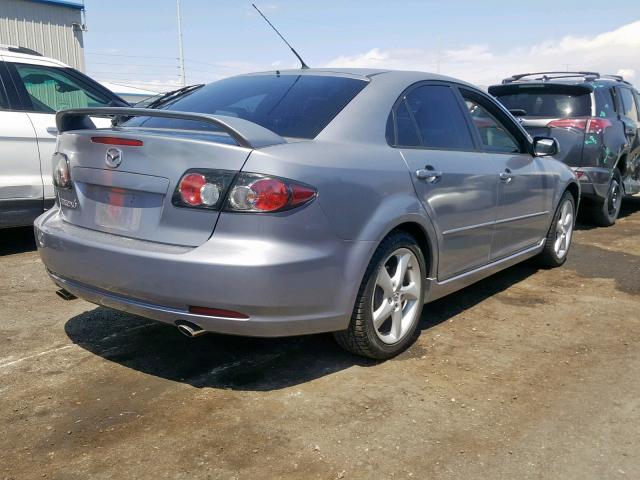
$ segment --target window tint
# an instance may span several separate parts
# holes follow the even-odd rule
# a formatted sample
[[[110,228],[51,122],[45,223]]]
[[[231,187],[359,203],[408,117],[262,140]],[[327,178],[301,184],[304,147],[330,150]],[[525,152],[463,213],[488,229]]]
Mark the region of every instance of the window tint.
[[[601,117],[615,117],[615,101],[612,88],[607,87],[601,84],[596,83],[594,92],[596,99],[596,116]]]
[[[633,92],[629,89],[625,88],[619,88],[619,90],[623,108],[623,115],[633,120],[638,121],[638,111],[636,106]]]
[[[107,106],[111,99],[101,93],[89,88],[60,68],[15,63],[14,65],[23,83],[32,104],[33,110],[41,112],[52,113],[63,109],[74,108]]]
[[[407,95],[407,104],[417,124],[423,145],[427,147],[437,148],[469,150],[474,147],[470,132],[454,91],[449,86],[427,85],[415,89]]]
[[[421,144],[414,122],[409,113],[405,100],[398,105],[395,114],[397,133],[397,145],[402,146],[418,146]]]
[[[212,83],[163,107],[170,110],[204,113],[238,117],[258,124],[282,136],[302,138],[314,138],[367,84],[365,80],[325,75],[264,74],[232,77]],[[217,130],[215,126],[197,122],[174,119],[139,117],[126,123],[131,126]]]
[[[529,88],[522,92],[497,95],[498,100],[509,110],[524,110],[526,116],[550,118],[563,118],[585,116],[591,116],[591,97],[589,93],[578,91],[574,94],[558,93],[554,93],[553,88],[542,88],[537,90],[533,88]]]
[[[7,109],[9,108],[8,99],[2,83],[2,80],[0,78],[0,109]]]
[[[474,100],[467,99],[466,104],[473,123],[480,136],[483,147],[486,150],[501,152],[520,152],[518,144],[507,130],[504,125],[500,122],[483,107]]]

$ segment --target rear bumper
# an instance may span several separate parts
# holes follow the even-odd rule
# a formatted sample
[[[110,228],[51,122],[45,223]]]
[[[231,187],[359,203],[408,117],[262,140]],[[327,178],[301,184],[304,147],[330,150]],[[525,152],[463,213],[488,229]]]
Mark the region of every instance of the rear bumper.
[[[576,173],[580,182],[581,190],[581,196],[595,200],[602,201],[606,198],[608,192],[612,174],[611,170],[605,168],[591,167],[579,167],[573,169]]]
[[[183,319],[210,331],[229,334],[270,337],[296,335],[341,330],[347,327],[358,287],[372,247],[369,242],[345,242],[329,235],[305,246],[272,240],[243,239],[216,233],[210,240],[195,248],[174,246],[126,238],[69,225],[60,218],[58,210],[54,208],[37,219],[34,225],[40,255],[53,281],[73,294],[90,302],[171,324]],[[191,314],[188,306],[202,306],[241,312],[250,318],[236,319]]]

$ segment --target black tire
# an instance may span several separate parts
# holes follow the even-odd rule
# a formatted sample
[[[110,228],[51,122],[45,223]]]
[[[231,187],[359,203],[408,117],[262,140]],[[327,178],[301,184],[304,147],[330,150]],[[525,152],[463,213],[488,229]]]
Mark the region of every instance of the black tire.
[[[555,249],[555,243],[557,239],[558,231],[558,225],[563,207],[568,201],[571,205],[573,218],[572,223],[572,232],[575,225],[576,215],[575,200],[572,194],[567,190],[563,195],[559,203],[547,235],[544,248],[537,258],[539,265],[544,268],[554,268],[562,266],[566,261],[570,244],[570,242],[564,255],[559,256]]]
[[[334,336],[338,344],[345,349],[357,355],[380,360],[392,358],[406,349],[416,339],[424,298],[424,288],[427,275],[424,256],[414,237],[405,232],[400,231],[391,234],[382,241],[375,252],[369,264],[358,292],[350,323],[347,330],[335,332]],[[417,302],[418,312],[412,325],[402,339],[396,343],[390,344],[383,342],[378,336],[373,324],[373,297],[379,270],[384,267],[383,263],[392,253],[401,248],[408,249],[416,256],[419,265],[422,284]]]
[[[594,201],[592,205],[592,219],[595,224],[602,227],[606,227],[614,225],[618,217],[620,212],[623,194],[623,188],[620,173],[618,169],[614,169],[607,194],[606,198],[601,201]]]

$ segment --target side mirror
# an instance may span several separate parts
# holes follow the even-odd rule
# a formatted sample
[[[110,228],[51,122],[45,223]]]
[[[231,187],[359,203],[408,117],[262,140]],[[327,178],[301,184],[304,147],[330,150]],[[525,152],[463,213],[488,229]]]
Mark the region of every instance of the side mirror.
[[[558,141],[554,138],[550,137],[542,137],[538,136],[533,138],[533,147],[534,155],[538,157],[553,156],[559,153],[560,149]]]

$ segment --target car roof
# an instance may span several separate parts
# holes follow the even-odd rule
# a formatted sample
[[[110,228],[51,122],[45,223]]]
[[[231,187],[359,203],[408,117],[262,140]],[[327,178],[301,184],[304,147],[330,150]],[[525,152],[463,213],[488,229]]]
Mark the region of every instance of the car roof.
[[[270,74],[293,75],[321,75],[336,76],[358,78],[369,81],[372,81],[379,78],[384,78],[385,82],[395,82],[409,85],[420,81],[441,81],[460,84],[479,90],[477,86],[459,79],[429,72],[386,69],[356,68],[335,68],[327,67],[325,68],[291,69],[281,70],[275,70],[243,74],[239,76],[267,75]]]
[[[20,48],[9,45],[0,45],[0,57],[6,60],[15,61],[21,63],[28,63],[42,65],[50,65],[68,68],[68,65],[58,60],[49,57],[21,52],[9,50],[9,48]]]

